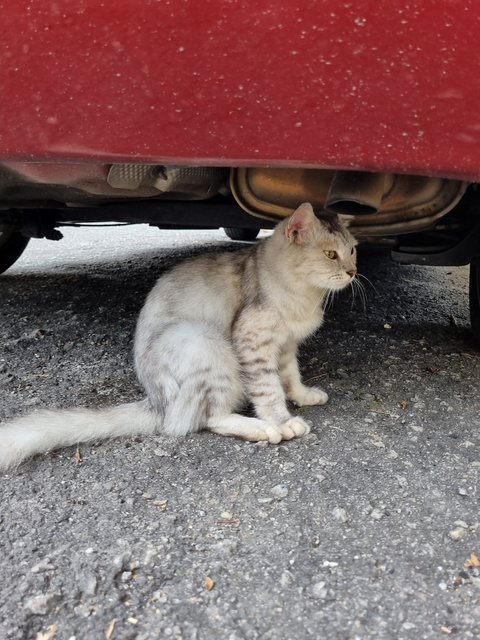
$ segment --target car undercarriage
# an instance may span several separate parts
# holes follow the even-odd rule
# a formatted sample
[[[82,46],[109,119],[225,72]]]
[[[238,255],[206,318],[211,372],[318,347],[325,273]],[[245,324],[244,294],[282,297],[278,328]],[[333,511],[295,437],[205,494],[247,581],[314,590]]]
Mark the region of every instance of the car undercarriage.
[[[225,228],[230,237],[237,240],[254,240],[260,228],[270,228],[293,211],[303,201],[311,202],[316,208],[351,217],[351,230],[363,245],[382,244],[390,247],[392,259],[400,263],[446,266],[471,264],[470,307],[474,333],[479,334],[480,314],[479,290],[480,236],[479,191],[477,185],[458,180],[412,175],[304,168],[166,166],[149,164],[33,163],[8,162],[0,165],[0,268],[3,272],[20,256],[31,238],[62,239],[61,228],[92,223],[117,224],[145,223],[162,228],[180,229]]]

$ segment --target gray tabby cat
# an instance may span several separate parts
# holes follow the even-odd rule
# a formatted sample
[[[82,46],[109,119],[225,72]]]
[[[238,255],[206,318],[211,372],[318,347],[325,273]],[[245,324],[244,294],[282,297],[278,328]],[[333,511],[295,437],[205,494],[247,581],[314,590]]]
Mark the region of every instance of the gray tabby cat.
[[[160,278],[148,297],[139,317],[135,341],[135,364],[138,377],[146,391],[147,399],[106,409],[44,410],[0,425],[0,468],[8,468],[33,454],[86,441],[119,436],[160,432],[177,436],[206,429],[221,435],[238,437],[252,441],[278,442],[307,434],[311,428],[301,417],[291,415],[287,406],[287,397],[298,405],[324,404],[329,397],[323,390],[302,385],[296,357],[297,345],[321,326],[323,319],[323,304],[329,291],[341,290],[352,282],[356,274],[356,242],[344,223],[334,216],[315,215],[310,204],[304,203],[287,219],[281,222],[267,239],[240,251],[201,256],[182,263]],[[257,417],[249,417],[236,413],[250,399]]]

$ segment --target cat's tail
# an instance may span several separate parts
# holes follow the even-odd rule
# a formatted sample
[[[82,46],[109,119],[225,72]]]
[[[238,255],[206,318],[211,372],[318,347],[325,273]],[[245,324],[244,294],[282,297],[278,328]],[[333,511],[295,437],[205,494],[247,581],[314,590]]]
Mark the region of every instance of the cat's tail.
[[[21,462],[32,455],[75,444],[88,441],[106,439],[114,437],[153,433],[157,426],[157,417],[149,406],[148,401],[143,401],[124,404],[104,409],[43,410],[0,424],[0,470],[4,470]]]

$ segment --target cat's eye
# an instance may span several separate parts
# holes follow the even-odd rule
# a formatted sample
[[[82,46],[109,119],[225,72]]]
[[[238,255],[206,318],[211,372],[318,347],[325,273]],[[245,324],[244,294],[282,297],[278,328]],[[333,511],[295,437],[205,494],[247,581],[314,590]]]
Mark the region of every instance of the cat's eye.
[[[328,259],[334,260],[338,258],[338,255],[336,251],[332,250],[325,250],[324,253]]]

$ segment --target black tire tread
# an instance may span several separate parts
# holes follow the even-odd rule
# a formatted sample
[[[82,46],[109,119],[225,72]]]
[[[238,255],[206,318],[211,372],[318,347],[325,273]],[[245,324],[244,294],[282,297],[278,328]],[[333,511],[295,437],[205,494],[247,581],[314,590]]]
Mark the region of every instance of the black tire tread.
[[[469,303],[471,326],[473,335],[476,342],[480,344],[480,259],[477,259],[471,262],[470,267],[469,292]]]
[[[251,241],[255,240],[259,233],[259,229],[245,228],[224,228],[225,233],[230,239],[240,241]]]
[[[0,232],[0,273],[2,273],[12,266],[22,254],[29,242],[30,238],[25,237],[18,232]]]

